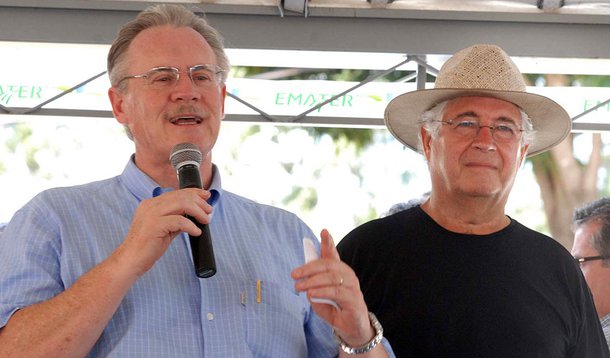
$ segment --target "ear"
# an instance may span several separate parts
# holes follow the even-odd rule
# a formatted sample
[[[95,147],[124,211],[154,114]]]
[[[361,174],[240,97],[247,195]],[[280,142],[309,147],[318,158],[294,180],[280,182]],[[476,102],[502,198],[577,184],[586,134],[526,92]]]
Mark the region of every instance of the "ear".
[[[222,100],[221,107],[221,120],[225,118],[225,109],[226,91],[226,84],[223,84],[222,88],[221,89],[221,95],[222,97],[221,102]]]
[[[108,91],[109,100],[110,100],[112,107],[113,114],[116,120],[120,123],[124,125],[127,123],[127,117],[124,111],[124,95],[119,90],[112,86]]]
[[[432,138],[432,136],[422,127],[421,126],[419,130],[420,130],[420,134],[422,142],[422,148],[427,162],[430,158],[430,150],[431,152],[430,146],[430,142]]]

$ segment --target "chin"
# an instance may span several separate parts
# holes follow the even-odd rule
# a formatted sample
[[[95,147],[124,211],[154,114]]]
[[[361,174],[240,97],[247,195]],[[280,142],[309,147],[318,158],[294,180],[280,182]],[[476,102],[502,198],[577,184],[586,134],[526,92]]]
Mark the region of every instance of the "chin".
[[[489,186],[479,184],[475,186],[470,186],[466,188],[463,188],[462,192],[470,196],[477,197],[490,197],[497,196],[501,190],[496,186]]]

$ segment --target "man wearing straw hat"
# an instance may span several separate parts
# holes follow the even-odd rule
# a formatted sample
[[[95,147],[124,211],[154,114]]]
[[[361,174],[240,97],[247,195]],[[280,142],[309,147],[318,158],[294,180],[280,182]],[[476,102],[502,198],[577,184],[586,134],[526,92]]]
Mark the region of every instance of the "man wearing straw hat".
[[[571,120],[563,108],[548,98],[528,93],[521,73],[502,48],[491,45],[475,45],[458,52],[445,63],[438,76],[434,88],[406,93],[392,100],[385,111],[385,123],[392,134],[401,142],[412,149],[418,149],[427,159],[431,180],[431,194],[422,204],[360,226],[347,235],[339,245],[340,256],[356,271],[368,308],[377,315],[398,357],[610,357],[589,290],[578,266],[568,251],[551,238],[529,229],[505,214],[505,206],[516,175],[526,156],[544,152],[563,140],[571,130]]]

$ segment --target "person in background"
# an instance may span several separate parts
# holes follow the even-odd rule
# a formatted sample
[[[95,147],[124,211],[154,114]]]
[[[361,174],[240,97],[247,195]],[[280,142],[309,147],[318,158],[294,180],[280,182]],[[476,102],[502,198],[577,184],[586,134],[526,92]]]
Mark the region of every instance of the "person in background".
[[[355,351],[363,356],[387,356],[393,353],[376,318],[368,312],[354,272],[340,260],[328,231],[322,231],[322,243],[313,240],[320,257],[306,264],[303,238],[315,238],[310,229],[292,213],[245,199],[222,188],[220,174],[211,157],[224,115],[225,80],[230,67],[220,34],[201,17],[180,5],[160,5],[146,9],[122,28],[109,50],[108,71],[112,86],[108,93],[116,120],[125,126],[135,146],[135,154],[129,159],[122,174],[114,178],[68,188],[57,188],[42,192],[14,214],[0,242],[0,357],[333,357]],[[199,171],[203,188],[182,189],[168,156],[176,144],[191,143],[203,153]],[[189,235],[198,236],[203,231],[187,217],[209,225],[218,272],[210,278],[198,278],[193,268]]]
[[[426,200],[429,195],[429,192],[425,192],[422,196],[410,199],[406,202],[402,202],[394,204],[389,208],[387,212],[382,213],[381,217],[385,217],[410,208],[419,205]]]
[[[548,98],[527,92],[523,77],[508,55],[496,45],[477,44],[456,52],[442,67],[433,88],[405,93],[393,99],[385,110],[385,125],[397,139],[411,149],[419,148],[427,160],[431,181],[430,196],[419,205],[363,224],[352,231],[337,245],[341,258],[355,270],[367,305],[379,318],[397,357],[521,357],[550,357],[597,358],[610,356],[586,282],[570,253],[552,238],[525,227],[504,213],[506,203],[516,176],[526,156],[544,152],[563,140],[571,131],[571,120],[563,108]]]
[[[579,264],[592,294],[598,316],[607,342],[610,347],[610,198],[601,198],[576,209],[573,216],[574,241],[571,253]]]

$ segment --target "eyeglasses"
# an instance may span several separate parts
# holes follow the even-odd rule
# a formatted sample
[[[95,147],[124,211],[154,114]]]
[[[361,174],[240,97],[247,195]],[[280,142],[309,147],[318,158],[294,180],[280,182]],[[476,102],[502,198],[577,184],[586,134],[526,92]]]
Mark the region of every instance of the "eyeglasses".
[[[579,265],[581,265],[588,261],[601,260],[610,259],[610,256],[590,256],[588,257],[574,257],[574,258]]]
[[[177,84],[180,78],[181,71],[174,67],[156,67],[143,74],[123,77],[118,84],[128,79],[137,78],[141,78],[145,80],[145,84],[159,90],[171,88]],[[187,72],[191,81],[196,87],[205,88],[211,88],[217,85],[223,81],[225,71],[216,65],[208,64],[203,64],[190,67]]]
[[[497,123],[491,126],[481,125],[478,121],[466,118],[461,119],[451,120],[441,120],[435,122],[440,122],[444,125],[448,125],[455,133],[465,138],[473,139],[480,133],[481,128],[485,127],[490,129],[493,139],[500,142],[510,142],[517,141],[524,130],[520,128],[515,124],[508,122]]]

